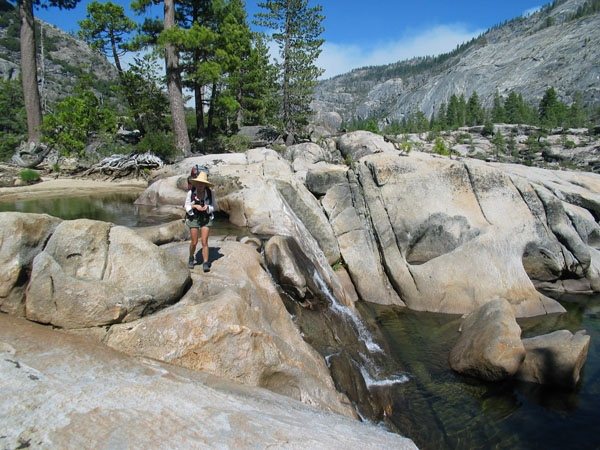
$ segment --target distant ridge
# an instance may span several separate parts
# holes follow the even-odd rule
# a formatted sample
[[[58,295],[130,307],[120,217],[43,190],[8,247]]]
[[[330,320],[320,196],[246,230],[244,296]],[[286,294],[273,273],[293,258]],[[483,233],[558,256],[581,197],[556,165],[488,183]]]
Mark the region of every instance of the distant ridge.
[[[434,57],[420,57],[383,66],[364,67],[319,83],[315,90],[313,108],[318,112],[338,112],[346,122],[373,118],[382,123],[389,123],[421,110],[429,118],[443,102],[447,103],[452,94],[470,96],[475,90],[484,105],[490,106],[496,90],[504,96],[513,91],[522,94],[525,100],[538,103],[547,87],[554,87],[561,101],[570,104],[576,91],[581,92],[585,106],[600,106],[600,72],[598,64],[600,60],[600,7],[599,0],[562,0],[546,5],[539,11],[526,17],[518,17],[493,27],[478,37],[445,54]]]

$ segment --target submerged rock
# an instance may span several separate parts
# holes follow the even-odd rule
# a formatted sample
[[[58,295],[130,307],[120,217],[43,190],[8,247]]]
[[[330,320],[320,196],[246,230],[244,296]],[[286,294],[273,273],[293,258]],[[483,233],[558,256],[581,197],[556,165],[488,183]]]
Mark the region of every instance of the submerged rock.
[[[314,408],[294,400],[260,388],[245,386],[210,375],[145,358],[135,358],[77,336],[70,335],[5,315],[0,315],[0,406],[2,413],[2,443],[8,448],[28,447],[45,448],[212,448],[351,448],[356,446],[367,449],[391,448],[417,449],[411,440],[386,431],[381,427],[349,419]]]
[[[581,370],[586,360],[591,338],[583,331],[577,332],[574,336],[569,330],[560,330],[548,334],[522,340],[526,351],[526,356],[515,377],[521,380],[541,384],[546,384],[571,388],[575,386],[579,380]]]
[[[525,357],[525,349],[521,340],[521,329],[517,323],[511,305],[504,299],[496,299],[486,304],[467,316],[461,326],[461,335],[451,352],[449,358],[450,367],[455,371],[486,380],[493,381],[501,380],[510,377],[516,373]]]

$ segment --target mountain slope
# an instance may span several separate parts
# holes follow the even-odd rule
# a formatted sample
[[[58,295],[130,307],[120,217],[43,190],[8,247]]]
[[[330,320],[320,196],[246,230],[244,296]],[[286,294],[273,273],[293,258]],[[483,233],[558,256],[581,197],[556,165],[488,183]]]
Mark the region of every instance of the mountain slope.
[[[117,82],[118,76],[116,69],[106,58],[103,54],[93,50],[83,41],[70,34],[63,31],[53,25],[36,19],[36,38],[38,46],[38,78],[40,93],[43,103],[50,105],[60,100],[70,93],[75,85],[79,74],[90,73],[96,91],[101,95],[111,97],[115,95],[111,90],[111,84]],[[18,12],[14,6],[4,1],[0,1],[0,78],[5,79],[17,79],[20,72],[19,23]],[[44,58],[41,57],[41,46],[39,42],[43,42],[43,48]],[[39,41],[42,35],[44,40]]]
[[[598,62],[600,58],[600,14],[596,13],[576,19],[572,18],[585,0],[566,0],[544,8],[531,16],[516,19],[489,30],[483,35],[449,55],[436,58],[419,58],[386,66],[364,68],[321,82],[315,89],[313,108],[319,112],[337,111],[347,121],[374,117],[384,123],[402,119],[406,115],[421,110],[428,117],[453,94],[469,96],[476,91],[484,104],[490,105],[497,89],[502,96],[514,91],[522,94],[525,100],[538,102],[547,88],[553,86],[557,91],[560,100],[570,104],[574,92],[581,91],[585,104],[594,105],[600,104],[600,77]]]

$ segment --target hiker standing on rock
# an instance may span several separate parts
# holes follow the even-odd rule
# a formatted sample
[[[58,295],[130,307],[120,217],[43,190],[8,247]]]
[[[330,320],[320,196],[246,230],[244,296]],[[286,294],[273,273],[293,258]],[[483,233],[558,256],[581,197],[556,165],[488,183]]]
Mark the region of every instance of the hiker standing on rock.
[[[199,229],[201,237],[202,247],[203,269],[205,273],[210,270],[208,241],[210,228],[213,224],[214,214],[214,197],[211,189],[215,184],[208,182],[207,173],[200,171],[196,177],[189,180],[192,188],[188,190],[184,207],[186,211],[186,223],[190,229],[191,238],[188,267],[192,269],[195,263],[195,252],[198,241]]]

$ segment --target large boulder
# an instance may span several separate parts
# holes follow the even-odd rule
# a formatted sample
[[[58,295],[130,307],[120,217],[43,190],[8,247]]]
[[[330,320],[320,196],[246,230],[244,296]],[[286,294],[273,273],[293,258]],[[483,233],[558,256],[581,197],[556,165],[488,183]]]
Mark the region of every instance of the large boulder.
[[[36,255],[41,252],[50,236],[62,220],[43,214],[29,214],[13,212],[2,212],[0,216],[0,312],[21,316],[25,315],[25,308],[24,295],[33,261]]]
[[[548,334],[522,340],[526,351],[526,356],[515,377],[521,380],[535,383],[552,385],[569,388],[574,387],[579,380],[581,370],[586,360],[591,337],[581,331],[574,334],[567,330],[560,330]]]
[[[384,152],[387,153],[398,153],[393,144],[384,140],[383,136],[366,131],[359,130],[345,134],[339,138],[338,143],[339,150],[340,150],[343,157],[356,161],[367,155]]]
[[[181,182],[187,175],[194,164],[200,164],[210,167],[210,180],[215,183],[215,198],[217,210],[227,214],[231,223],[235,225],[248,228],[252,234],[271,236],[277,235],[290,236],[296,240],[304,252],[319,269],[324,281],[334,293],[343,291],[330,266],[340,259],[339,247],[331,226],[319,203],[302,182],[296,178],[290,164],[273,150],[258,148],[247,151],[243,154],[227,155],[217,155],[189,158],[161,172],[162,178],[156,179],[149,189],[140,196],[138,203],[163,204],[175,199],[182,206],[185,198],[185,184]],[[166,193],[178,188],[179,194],[162,199],[163,183],[167,188]]]
[[[302,143],[287,147],[284,153],[284,158],[285,158],[292,163],[292,167],[295,172],[299,172],[305,175],[307,170],[313,165],[320,162],[331,163],[331,153],[315,143]]]
[[[381,263],[390,282],[401,295],[403,300],[411,309],[449,313],[467,313],[474,310],[489,298],[505,297],[514,307],[518,317],[565,311],[558,303],[538,293],[523,267],[523,256],[532,245],[550,249],[561,249],[556,237],[540,224],[541,217],[534,215],[523,199],[523,195],[508,175],[483,163],[474,161],[462,162],[412,152],[409,158],[385,152],[366,156],[357,165],[362,196],[379,248]]]
[[[501,380],[510,377],[516,373],[525,357],[525,349],[521,340],[521,329],[516,321],[512,307],[506,299],[497,299],[487,303],[467,316],[461,326],[461,335],[450,353],[449,360],[451,368],[458,372],[486,380],[493,381]]]
[[[218,249],[219,258],[213,262],[209,274],[193,273],[193,285],[180,302],[155,314],[131,323],[112,326],[104,340],[107,345],[130,354],[141,355],[206,372],[250,385],[263,387],[273,391],[350,417],[355,414],[348,400],[336,391],[324,359],[304,341],[286,309],[271,278],[262,265],[261,255],[252,246],[235,242],[223,242]],[[168,249],[183,256],[187,251],[187,244],[179,244]]]
[[[155,225],[146,227],[140,227],[135,229],[136,233],[156,245],[160,245],[175,241],[180,241],[190,239],[190,231],[184,220],[182,218],[181,220],[177,220],[164,224]]]
[[[148,358],[135,358],[78,336],[74,336],[29,322],[0,314],[0,409],[2,413],[2,448],[152,448],[161,449],[184,448],[350,448],[356,446],[367,449],[391,448],[400,449],[417,449],[412,441],[373,424],[360,422],[314,408],[297,401],[260,388],[246,386],[207,374],[167,364]]]
[[[324,196],[330,188],[335,185],[347,183],[347,177],[348,167],[342,165],[326,164],[318,164],[311,167],[307,172],[305,183],[310,192],[317,196]]]
[[[109,223],[82,219],[71,221],[64,221],[55,229],[44,250],[35,257],[30,280],[26,293],[26,317],[31,320],[66,328],[90,327],[134,320],[178,300],[189,283],[190,275],[182,259],[172,256],[126,227],[116,226]]]

